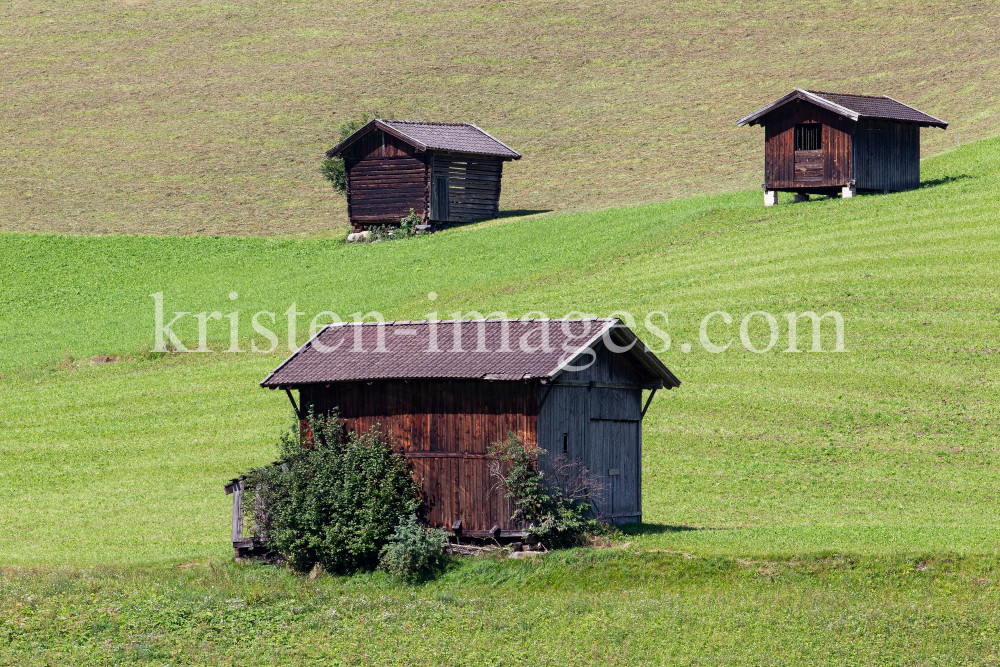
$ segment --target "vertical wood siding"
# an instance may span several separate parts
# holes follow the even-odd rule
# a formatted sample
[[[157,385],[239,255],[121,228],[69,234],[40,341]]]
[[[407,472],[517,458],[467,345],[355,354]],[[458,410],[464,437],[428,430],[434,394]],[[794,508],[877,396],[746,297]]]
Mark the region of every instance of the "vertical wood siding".
[[[411,207],[418,216],[427,215],[427,186],[428,168],[426,155],[415,153],[413,147],[379,130],[374,130],[357,141],[345,157],[345,168],[347,177],[349,217],[354,226],[394,222],[409,214]]]
[[[530,444],[537,444],[537,407],[535,385],[519,382],[413,380],[337,383],[324,387],[302,387],[300,396],[303,410],[311,406],[320,414],[337,407],[348,431],[365,432],[373,428],[388,435],[413,465],[415,478],[421,479],[425,502],[425,519],[433,526],[450,527],[455,520],[462,519],[463,530],[486,531],[498,524],[503,530],[518,529],[510,522],[514,507],[497,487],[488,470],[491,459],[487,454],[488,445],[505,439],[508,431],[513,431]]]
[[[453,155],[436,153],[433,159],[432,179],[447,178],[448,186],[448,202],[446,207],[436,202],[437,192],[432,183],[432,219],[444,222],[469,222],[496,217],[499,212],[499,201],[503,161],[497,158]],[[441,215],[441,211],[448,211],[448,219],[434,218],[433,215]]]
[[[538,416],[537,427],[538,445],[553,455],[562,454],[565,442],[567,457],[578,461],[608,486],[602,493],[594,495],[591,499],[599,513],[619,523],[639,520],[641,516],[641,390],[638,385],[642,376],[619,355],[612,354],[600,346],[596,362],[586,370],[567,374],[562,381],[634,384],[635,389],[557,385],[539,388],[539,401],[544,401]],[[543,471],[551,474],[546,457],[539,460]],[[619,471],[616,476],[608,473],[615,470]]]
[[[916,124],[872,119],[863,119],[855,128],[854,157],[856,165],[856,188],[864,190],[880,190],[897,191],[918,188],[920,184],[919,167],[919,128]]]

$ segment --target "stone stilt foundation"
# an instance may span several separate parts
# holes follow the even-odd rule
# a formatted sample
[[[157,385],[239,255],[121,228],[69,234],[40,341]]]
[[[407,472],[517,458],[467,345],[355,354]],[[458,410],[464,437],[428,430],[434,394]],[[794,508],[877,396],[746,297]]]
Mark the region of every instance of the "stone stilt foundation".
[[[764,190],[764,206],[772,206],[776,204],[777,198],[777,192],[774,190]]]
[[[851,198],[856,195],[856,187],[853,185],[847,185],[842,187],[842,191],[841,196],[844,199]]]

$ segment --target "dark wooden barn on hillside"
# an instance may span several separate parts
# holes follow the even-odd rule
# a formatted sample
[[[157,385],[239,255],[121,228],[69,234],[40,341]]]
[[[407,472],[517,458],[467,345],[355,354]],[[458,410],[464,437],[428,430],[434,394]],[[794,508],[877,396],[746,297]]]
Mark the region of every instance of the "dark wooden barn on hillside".
[[[641,520],[641,421],[656,389],[679,387],[679,380],[617,319],[590,320],[500,320],[372,323],[327,326],[260,383],[265,388],[286,390],[301,418],[310,408],[323,415],[336,407],[348,430],[360,432],[376,427],[386,431],[413,465],[415,477],[423,479],[426,519],[432,525],[451,529],[460,520],[463,536],[517,533],[525,528],[510,521],[514,508],[490,477],[488,447],[513,431],[525,441],[586,467],[608,486],[592,499],[597,511],[609,520],[622,523]],[[538,459],[545,471],[552,456]],[[650,390],[644,408],[642,390]],[[299,391],[297,404],[291,390]]]
[[[777,191],[795,191],[798,200],[817,194],[852,196],[858,191],[888,192],[919,188],[920,127],[947,127],[947,123],[888,97],[796,90],[738,120],[738,126],[763,124],[765,131],[765,205],[774,205]]]
[[[521,155],[473,124],[401,121],[374,119],[326,153],[327,157],[342,157],[345,163],[349,217],[354,231],[362,231],[367,226],[397,223],[412,210],[426,223],[441,222],[459,223],[491,218],[498,216],[503,162],[520,159]]]

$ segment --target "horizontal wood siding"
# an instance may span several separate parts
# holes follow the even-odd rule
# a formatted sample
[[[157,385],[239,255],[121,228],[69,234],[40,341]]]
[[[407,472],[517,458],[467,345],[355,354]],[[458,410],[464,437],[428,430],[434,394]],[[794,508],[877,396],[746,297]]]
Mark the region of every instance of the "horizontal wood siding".
[[[896,191],[918,188],[920,184],[919,165],[919,126],[915,124],[871,119],[863,119],[855,129],[854,150],[854,159],[857,166],[856,187],[861,190]]]
[[[765,185],[770,189],[794,189],[798,186],[805,187],[838,187],[848,184],[852,177],[852,143],[853,121],[804,101],[798,101],[776,112],[765,119]],[[794,125],[807,123],[822,123],[822,152],[804,151],[797,157],[794,148]]]
[[[357,141],[350,149],[345,159],[349,216],[352,223],[357,226],[395,222],[409,214],[411,209],[418,215],[425,216],[427,212],[428,188],[427,178],[428,174],[426,155],[416,153],[413,147],[379,130],[374,130]]]
[[[439,221],[460,223],[492,218],[498,216],[503,163],[501,159],[486,157],[464,156],[436,153],[433,158],[432,179],[447,177],[449,198],[447,208],[435,206],[436,202],[432,202],[431,211],[436,211],[448,210],[448,219]]]
[[[387,434],[413,465],[415,478],[421,479],[425,502],[425,517],[431,525],[449,528],[454,520],[462,519],[464,530],[488,530],[497,524],[504,530],[519,529],[510,520],[514,508],[511,501],[503,497],[488,469],[492,459],[486,454],[490,444],[505,439],[508,431],[513,431],[533,446],[537,441],[537,406],[535,385],[519,382],[456,381],[413,381],[338,382],[326,387],[303,387],[300,394],[303,410],[312,407],[319,413],[326,413],[337,407],[348,431],[363,432],[374,429]]]

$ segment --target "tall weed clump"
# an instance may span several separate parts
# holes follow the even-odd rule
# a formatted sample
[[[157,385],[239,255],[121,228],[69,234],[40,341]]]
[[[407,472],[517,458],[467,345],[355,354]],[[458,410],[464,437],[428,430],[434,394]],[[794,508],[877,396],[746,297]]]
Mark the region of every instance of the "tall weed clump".
[[[406,581],[413,582],[433,575],[444,567],[446,557],[445,550],[448,545],[448,537],[445,531],[420,525],[414,516],[410,516],[399,524],[380,555],[380,568]]]
[[[610,527],[593,515],[591,496],[601,494],[605,485],[600,479],[578,463],[560,455],[552,459],[551,464],[559,483],[550,484],[538,467],[538,458],[547,455],[546,450],[525,443],[512,432],[508,432],[507,440],[491,444],[488,452],[499,459],[490,467],[490,473],[506,491],[506,496],[514,501],[516,510],[511,519],[529,523],[528,531],[536,535],[547,547],[556,548],[578,545],[586,535],[609,533]]]

